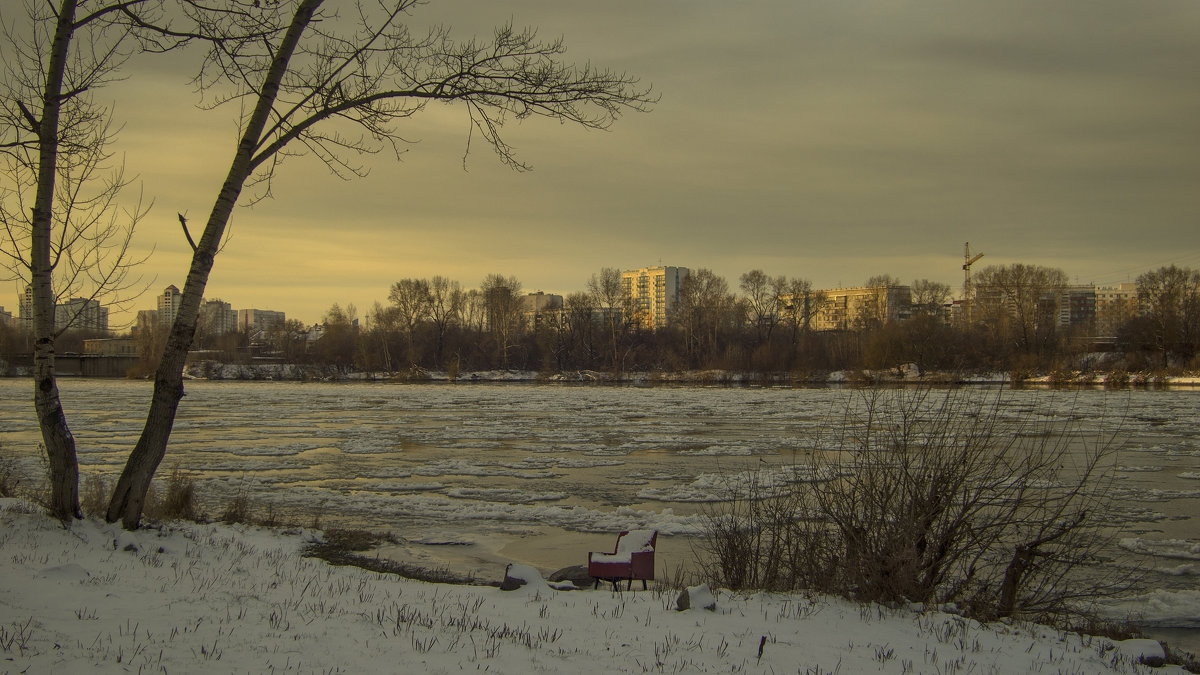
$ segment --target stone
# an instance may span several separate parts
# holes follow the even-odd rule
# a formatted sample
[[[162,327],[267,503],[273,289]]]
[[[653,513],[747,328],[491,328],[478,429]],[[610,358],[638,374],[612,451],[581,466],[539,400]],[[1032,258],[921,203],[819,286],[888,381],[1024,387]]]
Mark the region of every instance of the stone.
[[[713,594],[706,584],[687,588],[682,591],[678,597],[676,603],[676,607],[677,611],[686,611],[694,607],[710,611],[715,611],[716,607],[716,600]]]
[[[558,584],[562,584],[568,582],[577,588],[583,589],[593,585],[594,580],[588,573],[586,565],[575,565],[563,568],[551,574],[547,579],[547,581]]]

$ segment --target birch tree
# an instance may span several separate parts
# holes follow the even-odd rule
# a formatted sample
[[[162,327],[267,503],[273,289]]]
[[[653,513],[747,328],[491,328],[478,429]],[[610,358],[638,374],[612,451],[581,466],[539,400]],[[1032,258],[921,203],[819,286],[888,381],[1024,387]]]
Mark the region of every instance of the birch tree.
[[[231,107],[239,112],[239,137],[224,181],[195,245],[179,311],[155,377],[154,391],[145,426],[114,490],[106,518],[136,528],[150,481],[164,456],[183,391],[182,371],[201,299],[231,215],[247,187],[246,200],[268,196],[273,173],[289,154],[305,152],[315,155],[340,177],[362,175],[361,155],[389,148],[398,153],[404,144],[397,125],[437,102],[459,105],[469,116],[468,151],[478,139],[493,149],[501,162],[520,171],[527,168],[501,134],[507,122],[542,117],[591,129],[606,129],[625,111],[647,111],[654,101],[651,92],[630,75],[566,62],[562,40],[541,41],[535,30],[500,26],[489,39],[456,40],[441,26],[417,35],[404,22],[418,0],[361,0],[341,17],[324,10],[325,0],[230,0],[217,9],[184,4],[199,33],[216,38],[195,80],[211,105]]]
[[[163,5],[157,0],[59,0],[44,2],[28,1],[18,13],[6,14],[3,24],[3,79],[0,86],[0,215],[4,236],[0,243],[0,258],[10,277],[28,285],[32,299],[34,346],[34,405],[48,461],[51,514],[63,521],[81,517],[78,494],[78,467],[76,445],[61,404],[55,369],[55,344],[78,316],[56,321],[57,300],[79,296],[89,302],[118,303],[138,286],[132,272],[140,260],[131,254],[130,244],[135,225],[146,213],[140,202],[122,208],[117,198],[130,183],[109,149],[115,134],[110,110],[96,101],[96,92],[119,76],[124,62],[139,52],[168,50],[185,40],[160,22]]]

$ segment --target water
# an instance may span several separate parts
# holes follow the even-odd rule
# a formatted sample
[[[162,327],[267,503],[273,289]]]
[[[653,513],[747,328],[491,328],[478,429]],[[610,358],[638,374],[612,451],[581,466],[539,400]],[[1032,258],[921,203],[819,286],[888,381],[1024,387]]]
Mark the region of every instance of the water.
[[[829,434],[851,393],[843,389],[507,384],[338,384],[190,381],[160,477],[177,468],[196,481],[203,506],[214,518],[234,495],[247,494],[260,515],[271,512],[284,521],[387,529],[404,539],[384,554],[495,578],[506,561],[526,562],[547,571],[586,561],[586,551],[610,549],[616,530],[647,526],[660,530],[660,560],[685,565],[691,558],[688,538],[700,532],[703,509],[726,494],[731,478],[748,470],[783,469],[830,448]],[[1124,531],[1120,556],[1137,558],[1148,570],[1148,586],[1173,594],[1194,593],[1200,568],[1200,539],[1195,518],[1200,497],[1200,391],[1063,391],[1004,391],[1000,416],[1053,425],[1068,424],[1085,437],[1114,428],[1120,441],[1114,490]],[[83,475],[116,477],[141,430],[152,387],[148,382],[70,379],[60,381],[64,406],[77,442]],[[40,472],[29,380],[0,380],[0,445],[30,472]],[[1200,622],[1166,616],[1167,624],[1194,632]]]

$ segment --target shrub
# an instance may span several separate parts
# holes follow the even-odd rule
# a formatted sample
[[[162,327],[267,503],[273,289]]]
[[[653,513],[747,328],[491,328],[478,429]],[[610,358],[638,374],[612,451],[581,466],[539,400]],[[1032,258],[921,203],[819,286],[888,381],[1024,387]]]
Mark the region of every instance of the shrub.
[[[17,488],[20,483],[20,479],[18,475],[15,461],[7,456],[0,459],[0,496],[5,498],[15,496]]]
[[[109,483],[97,474],[89,474],[84,478],[80,495],[81,510],[86,514],[103,517],[107,509],[110,489]]]
[[[1104,543],[1102,512],[1112,444],[1102,437],[1093,442],[1073,437],[1068,429],[1037,428],[1021,420],[1001,416],[1001,400],[963,390],[862,389],[849,396],[844,417],[827,432],[827,450],[814,454],[813,465],[796,474],[809,476],[782,493],[766,494],[751,487],[725,506],[709,512],[699,564],[713,582],[735,588],[805,589],[834,593],[866,602],[957,603],[978,618],[1021,617],[1049,621],[1070,612],[1073,600],[1118,592],[1125,587],[1093,575],[1082,581],[1080,571]]]
[[[177,466],[172,472],[167,482],[166,491],[160,506],[160,517],[169,520],[195,520],[197,515],[194,480],[185,478]]]

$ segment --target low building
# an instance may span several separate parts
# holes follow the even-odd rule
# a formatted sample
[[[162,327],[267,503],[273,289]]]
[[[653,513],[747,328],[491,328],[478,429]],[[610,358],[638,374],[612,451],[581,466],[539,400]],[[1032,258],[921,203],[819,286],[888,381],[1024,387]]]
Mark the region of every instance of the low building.
[[[83,353],[89,355],[138,357],[137,343],[134,339],[126,337],[116,338],[88,339],[83,341]]]

